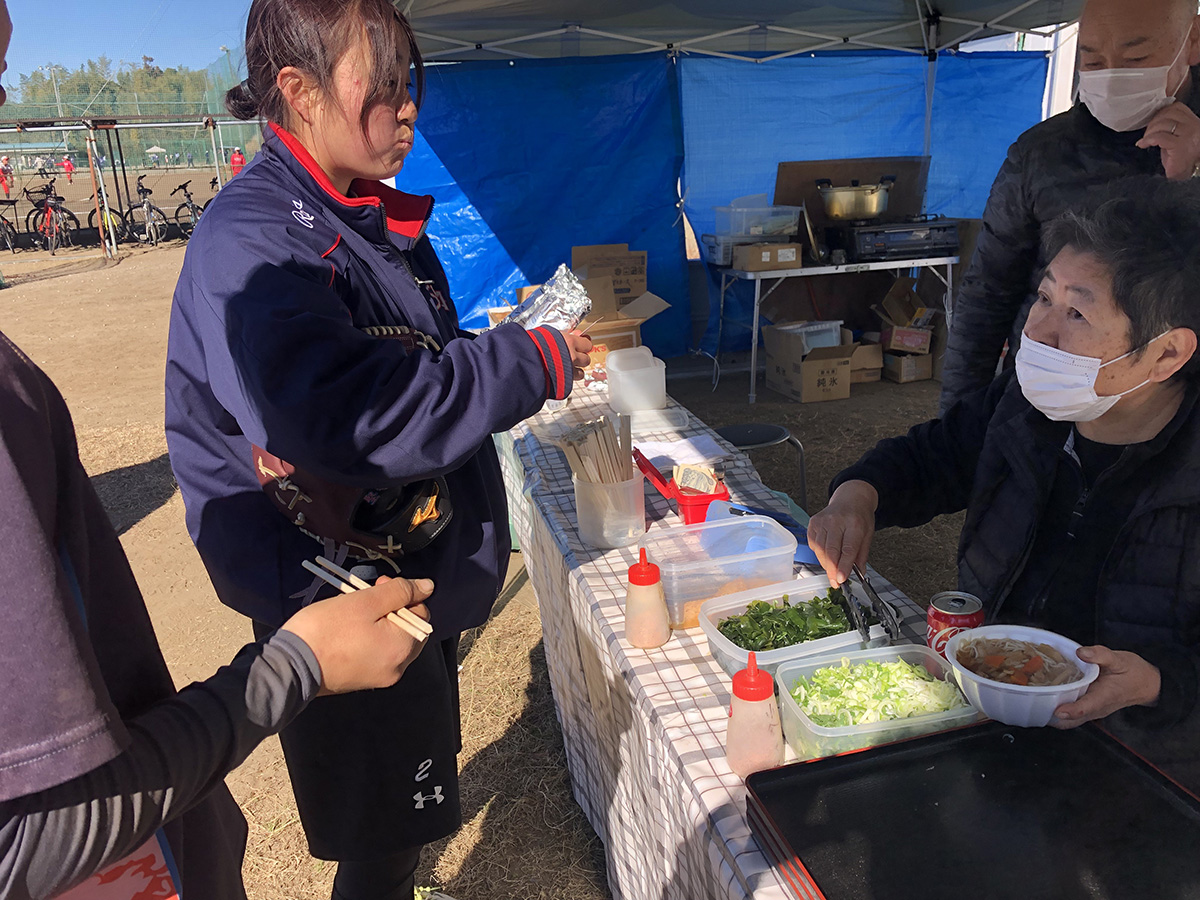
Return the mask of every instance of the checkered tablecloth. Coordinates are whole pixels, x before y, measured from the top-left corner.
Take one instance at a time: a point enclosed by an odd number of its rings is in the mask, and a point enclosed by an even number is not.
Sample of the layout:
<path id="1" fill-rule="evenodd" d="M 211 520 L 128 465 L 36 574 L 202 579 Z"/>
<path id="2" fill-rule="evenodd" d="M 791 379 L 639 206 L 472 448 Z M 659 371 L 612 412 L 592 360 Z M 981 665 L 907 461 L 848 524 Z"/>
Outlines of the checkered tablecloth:
<path id="1" fill-rule="evenodd" d="M 676 631 L 664 647 L 650 651 L 634 648 L 625 641 L 623 614 L 625 579 L 637 547 L 602 552 L 582 545 L 577 530 L 570 468 L 552 441 L 569 424 L 608 414 L 607 395 L 579 393 L 562 413 L 542 413 L 497 438 L 513 521 L 541 612 L 547 661 L 575 797 L 606 848 L 608 883 L 616 900 L 699 900 L 730 897 L 777 900 L 791 896 L 750 832 L 745 816 L 745 788 L 726 764 L 724 746 L 731 681 L 712 658 L 701 630 Z M 779 497 L 765 488 L 747 457 L 729 447 L 734 462 L 727 466 L 726 482 L 735 501 L 786 513 Z M 877 574 L 876 589 L 901 611 L 906 637 L 923 640 L 924 613 Z M 647 483 L 646 510 L 651 529 L 683 524 L 669 504 Z M 668 440 L 713 432 L 691 415 L 681 432 L 638 436 L 650 440 Z"/>

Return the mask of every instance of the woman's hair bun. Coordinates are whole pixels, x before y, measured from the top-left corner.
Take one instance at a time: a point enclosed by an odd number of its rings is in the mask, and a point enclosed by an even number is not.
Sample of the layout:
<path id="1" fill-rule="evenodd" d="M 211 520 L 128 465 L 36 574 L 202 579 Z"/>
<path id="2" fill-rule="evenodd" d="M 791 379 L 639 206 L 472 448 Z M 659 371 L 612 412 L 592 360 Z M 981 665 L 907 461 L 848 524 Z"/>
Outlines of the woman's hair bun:
<path id="1" fill-rule="evenodd" d="M 257 118 L 260 112 L 259 102 L 250 89 L 248 82 L 242 81 L 229 90 L 225 96 L 225 105 L 230 114 L 235 118 L 241 120 L 251 120 Z"/>

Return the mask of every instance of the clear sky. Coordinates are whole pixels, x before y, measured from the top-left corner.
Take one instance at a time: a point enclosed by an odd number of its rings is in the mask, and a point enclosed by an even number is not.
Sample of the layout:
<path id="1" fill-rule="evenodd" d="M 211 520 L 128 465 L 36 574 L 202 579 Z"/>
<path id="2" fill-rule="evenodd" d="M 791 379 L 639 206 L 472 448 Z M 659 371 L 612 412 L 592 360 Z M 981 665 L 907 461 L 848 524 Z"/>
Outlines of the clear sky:
<path id="1" fill-rule="evenodd" d="M 73 69 L 90 58 L 106 55 L 116 63 L 124 60 L 140 64 L 143 55 L 153 57 L 156 65 L 164 68 L 181 65 L 201 69 L 221 57 L 220 46 L 226 45 L 233 49 L 241 46 L 249 0 L 68 0 L 48 5 L 30 0 L 7 0 L 15 31 L 7 57 L 8 70 L 3 77 L 4 86 L 19 85 L 19 74 L 27 74 L 50 61 Z"/>

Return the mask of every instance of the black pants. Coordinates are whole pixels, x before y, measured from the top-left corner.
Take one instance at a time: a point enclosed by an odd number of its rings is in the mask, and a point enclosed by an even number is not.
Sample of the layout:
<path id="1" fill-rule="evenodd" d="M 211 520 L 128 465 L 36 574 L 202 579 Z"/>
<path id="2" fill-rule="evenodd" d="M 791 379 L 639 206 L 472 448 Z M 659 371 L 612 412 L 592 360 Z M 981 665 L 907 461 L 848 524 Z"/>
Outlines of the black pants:
<path id="1" fill-rule="evenodd" d="M 392 688 L 316 698 L 280 735 L 302 825 L 313 857 L 341 862 L 370 863 L 385 871 L 395 871 L 399 865 L 387 861 L 453 833 L 461 824 L 457 766 L 460 737 L 457 668 L 457 637 L 429 644 Z M 270 631 L 255 623 L 256 635 Z"/>
<path id="2" fill-rule="evenodd" d="M 416 869 L 422 847 L 414 847 L 390 856 L 367 861 L 345 861 L 339 863 L 333 886 L 332 900 L 410 900 L 414 895 Z"/>

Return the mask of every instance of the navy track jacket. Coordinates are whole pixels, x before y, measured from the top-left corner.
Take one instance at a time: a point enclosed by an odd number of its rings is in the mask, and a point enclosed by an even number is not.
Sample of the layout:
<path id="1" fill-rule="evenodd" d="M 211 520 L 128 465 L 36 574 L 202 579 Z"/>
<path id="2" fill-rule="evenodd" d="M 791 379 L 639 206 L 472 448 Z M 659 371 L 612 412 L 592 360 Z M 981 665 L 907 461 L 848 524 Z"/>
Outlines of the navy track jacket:
<path id="1" fill-rule="evenodd" d="M 502 325 L 477 338 L 460 330 L 444 272 L 424 231 L 433 199 L 403 194 L 376 182 L 355 181 L 349 198 L 339 193 L 301 145 L 279 126 L 270 125 L 261 153 L 209 204 L 190 241 L 171 312 L 166 379 L 166 429 L 171 462 L 185 501 L 189 529 L 222 602 L 268 626 L 278 626 L 300 606 L 292 596 L 312 583 L 300 563 L 323 549 L 272 506 L 252 472 L 251 442 L 325 479 L 367 488 L 445 475 L 455 509 L 453 522 L 429 548 L 400 560 L 404 577 L 429 577 L 437 584 L 429 605 L 437 638 L 483 623 L 503 581 L 510 551 L 506 501 L 492 434 L 511 427 L 570 390 L 572 371 L 567 344 L 558 330 Z M 418 345 L 367 332 L 374 326 L 407 326 L 425 336 Z"/>

